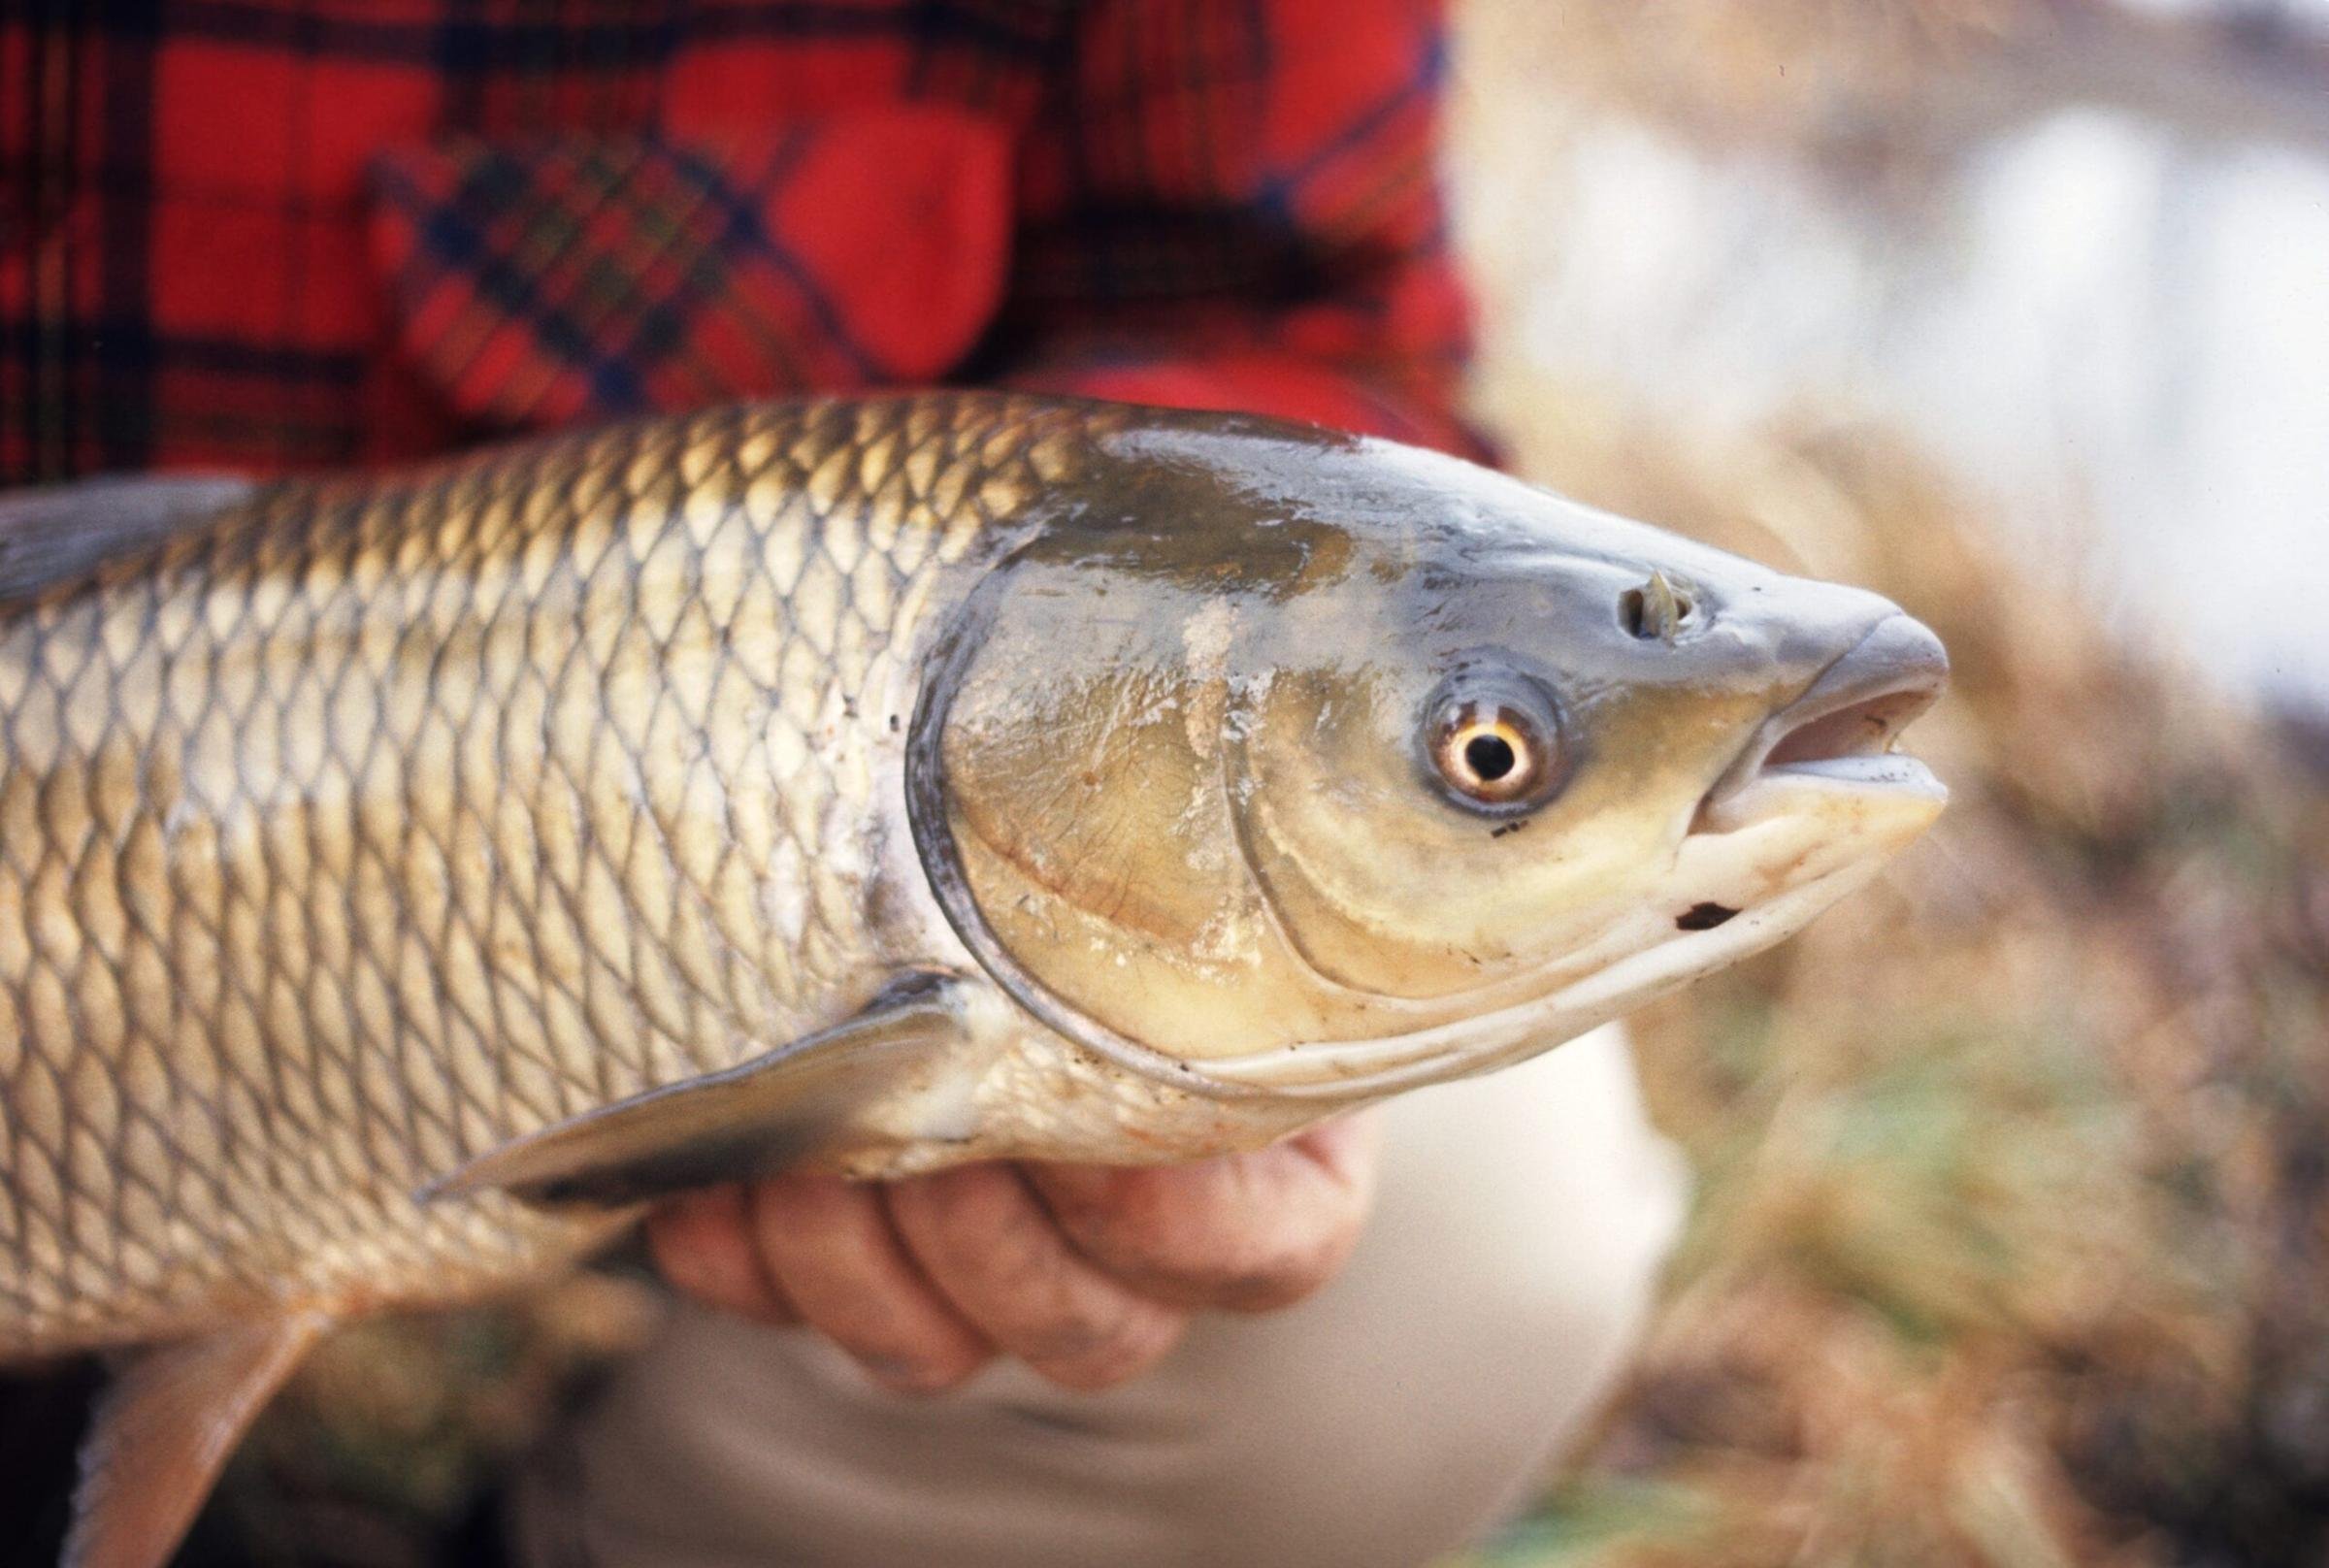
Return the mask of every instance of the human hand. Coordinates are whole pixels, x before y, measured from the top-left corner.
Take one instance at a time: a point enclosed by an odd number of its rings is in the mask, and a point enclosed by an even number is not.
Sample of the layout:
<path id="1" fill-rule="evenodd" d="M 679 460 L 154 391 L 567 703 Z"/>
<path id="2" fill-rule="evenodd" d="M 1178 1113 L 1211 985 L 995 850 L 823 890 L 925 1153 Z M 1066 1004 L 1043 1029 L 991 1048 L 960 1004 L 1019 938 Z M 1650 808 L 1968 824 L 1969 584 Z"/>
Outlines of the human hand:
<path id="1" fill-rule="evenodd" d="M 859 1184 L 794 1173 L 689 1194 L 660 1208 L 648 1221 L 649 1247 L 666 1279 L 702 1302 L 765 1322 L 806 1324 L 831 1340 L 889 1388 L 934 1393 L 960 1384 L 998 1354 L 1015 1356 L 1060 1386 L 1090 1390 L 1122 1383 L 1151 1366 L 1171 1349 L 1197 1309 L 1265 1312 L 1297 1301 L 1330 1279 L 1351 1253 L 1372 1200 L 1380 1139 L 1376 1117 L 1361 1113 L 1261 1151 L 1178 1166 L 1120 1167 L 1027 1163 L 984 1163 L 891 1183 Z"/>

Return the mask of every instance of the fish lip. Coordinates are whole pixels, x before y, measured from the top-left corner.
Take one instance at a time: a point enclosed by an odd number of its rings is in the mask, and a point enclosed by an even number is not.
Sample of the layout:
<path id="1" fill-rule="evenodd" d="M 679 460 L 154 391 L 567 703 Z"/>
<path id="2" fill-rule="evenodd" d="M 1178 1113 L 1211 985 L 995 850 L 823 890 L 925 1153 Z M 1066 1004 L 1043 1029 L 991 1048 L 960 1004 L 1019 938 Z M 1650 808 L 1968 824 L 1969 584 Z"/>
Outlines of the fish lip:
<path id="1" fill-rule="evenodd" d="M 1863 872 L 1847 865 L 1796 885 L 1738 919 L 1653 943 L 1555 991 L 1446 1024 L 1361 1040 L 1295 1043 L 1205 1063 L 1216 1079 L 1278 1095 L 1323 1101 L 1363 1103 L 1426 1085 L 1475 1075 L 1523 1061 L 1629 1012 L 1685 981 L 1780 939 L 1767 933 L 1775 919 L 1788 935 Z M 1699 966 L 1655 973 L 1660 961 L 1694 954 Z M 1296 1069 L 1327 1076 L 1299 1078 L 1285 1076 Z M 1709 949 L 1730 956 L 1706 960 Z"/>
<path id="2" fill-rule="evenodd" d="M 1923 764 L 1893 752 L 1903 732 L 1937 702 L 1947 687 L 1950 666 L 1945 649 L 1929 630 L 1905 612 L 1895 611 L 1876 623 L 1860 638 L 1830 662 L 1800 695 L 1762 722 L 1696 806 L 1689 831 L 1694 833 L 1727 831 L 1725 808 L 1758 781 L 1777 775 L 1800 776 L 1835 787 L 1933 792 L 1942 788 Z"/>

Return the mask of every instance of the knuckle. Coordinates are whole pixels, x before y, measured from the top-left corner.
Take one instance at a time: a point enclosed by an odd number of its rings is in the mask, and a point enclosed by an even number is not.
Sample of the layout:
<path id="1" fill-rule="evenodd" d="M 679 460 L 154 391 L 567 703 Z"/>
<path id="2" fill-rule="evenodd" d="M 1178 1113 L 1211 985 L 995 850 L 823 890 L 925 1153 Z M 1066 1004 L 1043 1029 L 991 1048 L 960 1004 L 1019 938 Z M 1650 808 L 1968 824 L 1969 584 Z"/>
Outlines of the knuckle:
<path id="1" fill-rule="evenodd" d="M 1186 1258 L 1180 1278 L 1186 1287 L 1201 1292 L 1208 1304 L 1240 1311 L 1264 1311 L 1290 1305 L 1312 1293 L 1334 1274 L 1345 1249 L 1339 1239 L 1303 1226 L 1263 1225 L 1239 1234 L 1214 1237 L 1215 1247 Z"/>
<path id="2" fill-rule="evenodd" d="M 1320 1290 L 1338 1272 L 1357 1237 L 1354 1229 L 1312 1229 L 1280 1237 L 1269 1256 L 1237 1282 L 1225 1304 L 1240 1310 L 1266 1311 L 1292 1305 Z"/>
<path id="3" fill-rule="evenodd" d="M 852 1357 L 877 1383 L 894 1392 L 915 1396 L 934 1396 L 953 1390 L 968 1380 L 984 1363 L 986 1357 L 975 1356 L 860 1354 Z"/>
<path id="4" fill-rule="evenodd" d="M 1046 1204 L 1062 1227 L 1083 1248 L 1098 1255 L 1138 1252 L 1149 1235 L 1169 1229 L 1165 1185 L 1155 1170 L 1136 1169 L 1043 1171 L 1037 1181 Z"/>
<path id="5" fill-rule="evenodd" d="M 975 1323 L 1009 1326 L 1037 1314 L 1057 1295 L 1064 1259 L 1062 1245 L 1041 1216 L 1006 1206 L 932 1192 L 900 1194 L 892 1209 L 909 1252 L 937 1289 Z"/>
<path id="6" fill-rule="evenodd" d="M 659 1226 L 652 1226 L 648 1232 L 651 1257 L 661 1277 L 672 1289 L 700 1301 L 712 1302 L 713 1290 L 708 1269 L 687 1237 Z"/>
<path id="7" fill-rule="evenodd" d="M 1155 1226 L 1128 1239 L 1123 1260 L 1134 1277 L 1180 1291 L 1196 1293 L 1207 1299 L 1242 1291 L 1275 1276 L 1284 1266 L 1279 1245 L 1260 1224 L 1208 1222 L 1199 1217 L 1188 1217 L 1191 1223 Z"/>
<path id="8" fill-rule="evenodd" d="M 745 1240 L 735 1226 L 722 1224 L 717 1209 L 691 1201 L 652 1215 L 647 1229 L 648 1251 L 659 1272 L 673 1289 L 709 1305 L 736 1308 L 747 1305 L 757 1292 L 747 1288 L 755 1273 Z"/>
<path id="9" fill-rule="evenodd" d="M 1294 1303 L 1315 1291 L 1336 1273 L 1356 1243 L 1367 1206 L 1368 1183 L 1286 1146 L 1194 1166 L 1119 1171 L 1111 1179 L 1078 1179 L 1065 1204 L 1055 1202 L 1063 1225 L 1087 1257 L 1120 1280 L 1151 1297 L 1181 1304 L 1263 1312 Z M 1371 1128 L 1362 1123 L 1336 1131 L 1355 1146 L 1371 1137 Z"/>
<path id="10" fill-rule="evenodd" d="M 821 1321 L 812 1317 L 810 1324 L 880 1380 L 902 1386 L 942 1388 L 966 1378 L 984 1358 L 983 1350 L 968 1335 L 953 1331 L 939 1322 L 906 1318 L 895 1311 L 896 1303 L 866 1301 L 853 1311 L 826 1312 Z"/>
<path id="11" fill-rule="evenodd" d="M 976 1167 L 918 1180 L 930 1184 L 907 1195 L 916 1198 L 914 1219 L 918 1229 L 927 1233 L 935 1249 L 989 1269 L 995 1266 L 999 1258 L 1021 1258 L 1033 1242 L 1056 1228 L 1008 1173 Z"/>
<path id="12" fill-rule="evenodd" d="M 1112 1270 L 1127 1277 L 1196 1281 L 1208 1277 L 1221 1264 L 1226 1229 L 1218 1216 L 1164 1172 L 1127 1171 L 1099 1197 L 1081 1205 L 1065 1219 L 1078 1247 Z"/>
<path id="13" fill-rule="evenodd" d="M 1134 1331 L 1130 1320 L 1133 1316 L 1119 1305 L 1112 1310 L 1093 1305 L 1068 1302 L 1055 1297 L 1023 1304 L 1016 1323 L 1011 1325 L 1006 1339 L 1017 1356 L 1031 1363 L 1060 1360 L 1076 1360 L 1107 1354 Z"/>
<path id="14" fill-rule="evenodd" d="M 1033 1369 L 1052 1383 L 1078 1391 L 1094 1391 L 1122 1385 L 1149 1370 L 1178 1343 L 1187 1320 L 1183 1314 L 1160 1312 L 1123 1322 L 1071 1354 L 1026 1357 Z"/>

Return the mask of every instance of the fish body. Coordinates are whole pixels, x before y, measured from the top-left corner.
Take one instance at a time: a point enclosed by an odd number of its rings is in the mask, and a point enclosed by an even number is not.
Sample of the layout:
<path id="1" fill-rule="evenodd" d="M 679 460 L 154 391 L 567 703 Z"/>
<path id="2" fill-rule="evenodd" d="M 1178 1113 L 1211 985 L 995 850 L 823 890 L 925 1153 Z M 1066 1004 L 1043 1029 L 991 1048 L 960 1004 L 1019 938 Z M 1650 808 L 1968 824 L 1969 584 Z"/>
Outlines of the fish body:
<path id="1" fill-rule="evenodd" d="M 1257 1146 L 1352 1105 L 1538 1051 L 1798 928 L 1929 823 L 1942 792 L 1889 742 L 1940 685 L 1939 644 L 1874 595 L 1787 578 L 1442 457 L 1267 421 L 973 394 L 736 408 L 514 446 L 394 476 L 90 488 L 0 508 L 0 1356 L 164 1342 L 116 1399 L 92 1450 L 76 1559 L 148 1565 L 168 1552 L 217 1462 L 176 1410 L 249 1412 L 331 1321 L 498 1290 L 573 1260 L 656 1192 L 795 1163 L 875 1177 L 1000 1156 L 1148 1162 Z"/>
<path id="2" fill-rule="evenodd" d="M 272 484 L 155 551 L 46 593 L 0 628 L 0 818 L 16 832 L 0 885 L 0 1074 L 9 1114 L 0 1183 L 0 1348 L 19 1355 L 170 1336 L 293 1300 L 400 1301 L 456 1295 L 539 1269 L 603 1228 L 497 1198 L 424 1205 L 416 1191 L 508 1139 L 649 1088 L 725 1067 L 847 1012 L 918 951 L 891 883 L 911 860 L 885 800 L 911 711 L 916 638 L 942 580 L 993 541 L 988 523 L 1036 493 L 1067 419 L 1006 404 L 937 404 L 738 410 L 549 443 L 379 482 Z"/>

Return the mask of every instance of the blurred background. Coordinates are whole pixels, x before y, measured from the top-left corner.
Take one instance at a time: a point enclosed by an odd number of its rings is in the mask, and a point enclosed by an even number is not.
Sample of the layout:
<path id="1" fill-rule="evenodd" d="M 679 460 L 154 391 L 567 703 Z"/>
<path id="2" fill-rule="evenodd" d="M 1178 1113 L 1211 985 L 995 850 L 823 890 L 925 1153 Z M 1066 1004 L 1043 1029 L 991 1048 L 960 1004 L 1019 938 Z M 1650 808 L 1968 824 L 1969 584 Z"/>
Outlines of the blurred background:
<path id="1" fill-rule="evenodd" d="M 1637 1372 L 1525 1520 L 1460 1568 L 1648 1565 L 2222 1565 L 2329 1562 L 2329 0 L 1459 0 L 1449 180 L 1484 314 L 1476 410 L 1525 475 L 1795 569 L 1875 585 L 1941 629 L 1960 671 L 1955 694 L 1918 733 L 1957 804 L 1888 880 L 1785 947 L 1646 1018 L 1641 1052 L 1657 1118 L 1696 1161 L 1701 1194 Z M 653 1318 L 653 1290 L 622 1274 L 586 1277 L 517 1310 L 370 1325 L 332 1341 L 237 1463 L 220 1560 L 428 1561 L 494 1466 Z"/>
<path id="2" fill-rule="evenodd" d="M 1463 28 L 1453 184 L 1487 311 L 1489 410 L 1508 417 L 1541 398 L 1588 401 L 1598 418 L 1647 419 L 1692 442 L 1755 440 L 1780 422 L 1870 422 L 1915 442 L 1994 511 L 2017 549 L 2035 545 L 2084 573 L 2098 612 L 2201 662 L 2233 687 L 2281 702 L 2329 702 L 2329 640 L 2313 615 L 2259 604 L 2255 571 L 2287 583 L 2329 584 L 2329 0 L 1795 0 L 1738 7 L 1659 0 L 1646 6 L 1475 0 L 1458 7 Z"/>
<path id="3" fill-rule="evenodd" d="M 1528 476 L 1789 566 L 1876 585 L 1940 629 L 1960 674 L 1919 743 L 1955 790 L 1953 810 L 1877 893 L 1644 1021 L 1642 1053 L 1657 1117 L 1696 1160 L 1701 1196 L 1650 1346 L 1626 1391 L 1526 1524 L 1476 1561 L 1496 1564 L 2291 1564 L 2329 1560 L 2329 16 L 2321 0 L 1471 0 L 1460 6 L 1452 168 L 1459 230 L 1485 310 L 1478 408 Z"/>

